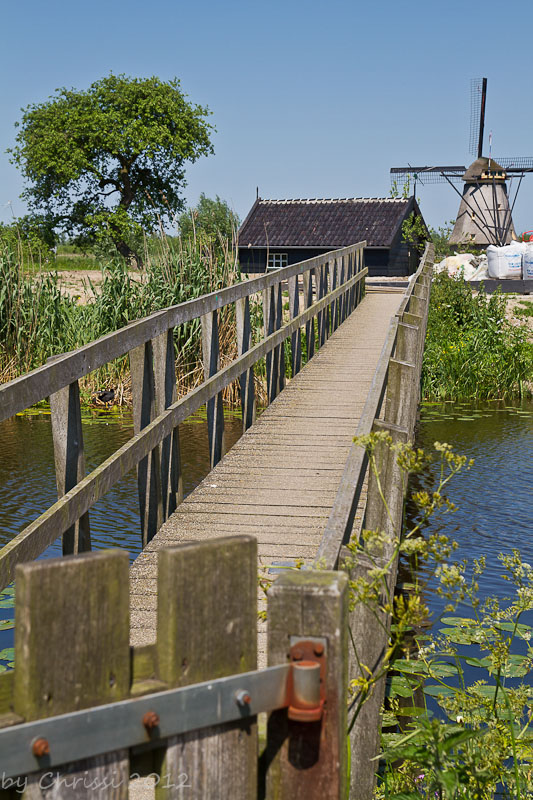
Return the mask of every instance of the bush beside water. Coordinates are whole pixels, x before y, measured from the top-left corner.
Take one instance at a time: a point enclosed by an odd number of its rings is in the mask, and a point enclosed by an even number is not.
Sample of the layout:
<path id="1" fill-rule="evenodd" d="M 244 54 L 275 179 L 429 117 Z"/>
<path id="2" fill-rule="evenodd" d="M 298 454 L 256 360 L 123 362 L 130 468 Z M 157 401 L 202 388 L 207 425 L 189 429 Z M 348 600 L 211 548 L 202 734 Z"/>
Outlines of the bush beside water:
<path id="1" fill-rule="evenodd" d="M 522 395 L 527 391 L 526 383 L 533 379 L 533 346 L 524 327 L 511 324 L 506 318 L 506 298 L 501 293 L 473 295 L 470 285 L 462 279 L 455 279 L 442 272 L 433 279 L 422 378 L 422 395 L 428 399 L 456 400 L 471 399 L 484 400 Z"/>

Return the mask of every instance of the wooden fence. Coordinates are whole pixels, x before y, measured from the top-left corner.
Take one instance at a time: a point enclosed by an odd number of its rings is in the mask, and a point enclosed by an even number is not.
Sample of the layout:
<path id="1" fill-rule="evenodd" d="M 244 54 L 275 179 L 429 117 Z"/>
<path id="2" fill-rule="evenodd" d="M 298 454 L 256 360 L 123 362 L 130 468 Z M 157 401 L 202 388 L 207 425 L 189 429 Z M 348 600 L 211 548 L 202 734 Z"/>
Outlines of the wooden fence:
<path id="1" fill-rule="evenodd" d="M 302 339 L 305 335 L 307 361 L 358 304 L 364 291 L 363 249 L 365 241 L 232 286 L 191 301 L 152 314 L 71 353 L 56 356 L 45 365 L 0 387 L 0 421 L 50 396 L 58 501 L 0 550 L 0 589 L 13 580 L 16 564 L 36 558 L 61 535 L 65 555 L 91 550 L 89 509 L 130 470 L 137 467 L 142 538 L 143 548 L 182 500 L 182 488 L 178 425 L 206 403 L 211 467 L 222 457 L 224 424 L 221 391 L 237 379 L 240 383 L 244 430 L 254 422 L 255 412 L 253 369 L 258 360 L 265 357 L 268 400 L 272 401 L 284 386 L 286 371 L 285 347 L 290 345 L 290 373 L 295 376 L 302 366 Z M 124 354 L 129 354 L 132 382 L 134 425 L 134 437 L 87 476 L 85 470 L 78 379 Z M 200 317 L 205 381 L 181 400 L 176 399 L 173 329 Z M 235 308 L 238 358 L 220 371 L 219 367 L 218 317 L 221 309 L 233 303 Z M 253 346 L 250 313 L 251 297 L 262 293 L 264 337 Z M 283 320 L 284 282 L 288 287 L 289 321 Z"/>

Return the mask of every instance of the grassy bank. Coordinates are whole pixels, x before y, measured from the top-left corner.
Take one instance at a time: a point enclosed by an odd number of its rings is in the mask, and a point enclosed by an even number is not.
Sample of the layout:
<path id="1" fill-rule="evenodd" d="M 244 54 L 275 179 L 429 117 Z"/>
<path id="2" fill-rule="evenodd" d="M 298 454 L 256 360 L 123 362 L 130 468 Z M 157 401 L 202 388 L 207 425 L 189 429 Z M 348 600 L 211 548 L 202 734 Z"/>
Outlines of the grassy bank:
<path id="1" fill-rule="evenodd" d="M 181 241 L 161 239 L 148 253 L 140 279 L 132 279 L 125 262 L 119 258 L 109 259 L 102 268 L 103 278 L 92 302 L 82 306 L 61 290 L 60 278 L 57 273 L 39 272 L 28 274 L 15 250 L 4 250 L 0 255 L 0 381 L 5 382 L 42 365 L 49 356 L 73 350 L 154 311 L 195 298 L 240 280 L 234 253 L 227 252 L 225 258 L 218 260 L 209 251 L 190 240 L 185 247 Z M 200 320 L 196 320 L 174 330 L 179 391 L 183 393 L 202 380 Z M 96 390 L 114 387 L 118 398 L 128 399 L 129 373 L 126 356 L 93 373 L 81 382 L 82 397 L 87 401 Z M 236 356 L 234 313 L 229 307 L 222 312 L 220 323 L 221 363 Z"/>
<path id="2" fill-rule="evenodd" d="M 471 399 L 484 400 L 525 395 L 529 390 L 528 385 L 533 379 L 533 346 L 526 327 L 514 325 L 506 318 L 506 298 L 501 294 L 486 295 L 482 293 L 474 296 L 468 283 L 441 273 L 435 277 L 432 288 L 422 379 L 422 395 L 429 400 L 462 400 Z"/>

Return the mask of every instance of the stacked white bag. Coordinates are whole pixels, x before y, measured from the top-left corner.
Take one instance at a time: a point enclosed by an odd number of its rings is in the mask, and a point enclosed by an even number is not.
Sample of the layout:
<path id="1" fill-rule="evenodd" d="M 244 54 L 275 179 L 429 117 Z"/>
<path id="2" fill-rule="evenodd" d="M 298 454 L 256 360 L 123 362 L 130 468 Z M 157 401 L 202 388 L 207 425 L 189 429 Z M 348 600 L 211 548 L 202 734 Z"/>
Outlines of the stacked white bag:
<path id="1" fill-rule="evenodd" d="M 533 243 L 526 243 L 523 255 L 523 276 L 524 280 L 533 280 Z"/>
<path id="2" fill-rule="evenodd" d="M 513 242 L 506 246 L 499 247 L 492 245 L 487 246 L 488 272 L 489 277 L 500 279 L 522 279 L 522 259 L 527 247 L 525 243 L 521 242 Z"/>

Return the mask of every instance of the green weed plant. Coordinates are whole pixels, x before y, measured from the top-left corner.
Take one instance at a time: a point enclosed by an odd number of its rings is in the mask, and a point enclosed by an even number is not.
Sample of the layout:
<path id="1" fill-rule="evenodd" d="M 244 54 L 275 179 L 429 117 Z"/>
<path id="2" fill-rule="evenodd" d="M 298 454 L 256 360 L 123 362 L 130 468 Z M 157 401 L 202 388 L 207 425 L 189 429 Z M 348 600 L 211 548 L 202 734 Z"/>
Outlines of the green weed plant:
<path id="1" fill-rule="evenodd" d="M 350 584 L 352 609 L 363 602 L 388 635 L 388 646 L 380 664 L 374 670 L 362 663 L 355 649 L 360 676 L 350 682 L 350 727 L 384 675 L 388 674 L 388 689 L 383 717 L 382 750 L 376 761 L 377 784 L 374 800 L 494 800 L 501 797 L 516 800 L 533 797 L 533 690 L 528 679 L 533 666 L 532 628 L 527 614 L 533 610 L 533 567 L 523 561 L 517 550 L 499 557 L 511 591 L 509 599 L 480 598 L 479 585 L 485 569 L 485 559 L 475 560 L 469 578 L 466 563 L 452 561 L 456 544 L 441 533 L 424 534 L 428 521 L 433 515 L 453 513 L 455 507 L 447 494 L 449 482 L 474 463 L 454 453 L 449 444 L 435 443 L 435 452 L 429 454 L 408 444 L 393 444 L 389 434 L 379 433 L 355 440 L 365 447 L 382 501 L 386 503 L 378 466 L 379 447 L 392 447 L 399 467 L 410 475 L 424 472 L 432 461 L 438 464 L 433 491 L 417 490 L 410 495 L 419 512 L 414 527 L 402 533 L 397 530 L 387 539 L 382 531 L 363 531 L 361 541 L 350 545 L 354 562 L 361 551 L 376 562 L 373 570 Z M 386 577 L 398 557 L 408 561 L 413 582 L 395 594 Z M 423 599 L 428 591 L 438 592 L 446 608 L 428 635 L 429 611 Z M 388 562 L 383 564 L 382 552 L 389 552 Z"/>
<path id="2" fill-rule="evenodd" d="M 526 383 L 533 378 L 533 345 L 528 339 L 528 332 L 524 327 L 511 324 L 506 318 L 506 299 L 499 291 L 489 296 L 481 292 L 474 296 L 468 283 L 461 278 L 452 278 L 443 272 L 433 279 L 422 375 L 422 395 L 429 400 L 487 400 L 527 394 Z"/>

